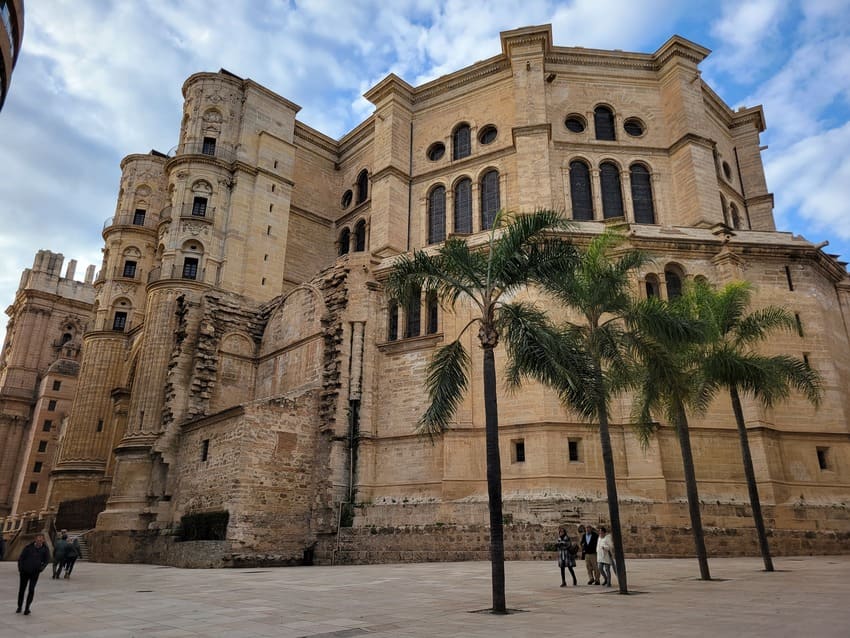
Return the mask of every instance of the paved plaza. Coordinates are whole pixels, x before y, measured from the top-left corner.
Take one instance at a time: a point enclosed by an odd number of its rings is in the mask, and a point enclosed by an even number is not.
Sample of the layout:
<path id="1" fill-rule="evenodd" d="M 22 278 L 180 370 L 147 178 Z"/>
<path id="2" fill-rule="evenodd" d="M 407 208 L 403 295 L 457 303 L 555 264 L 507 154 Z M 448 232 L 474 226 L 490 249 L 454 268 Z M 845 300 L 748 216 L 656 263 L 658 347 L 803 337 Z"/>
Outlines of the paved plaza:
<path id="1" fill-rule="evenodd" d="M 850 556 L 777 558 L 777 573 L 762 573 L 760 559 L 713 559 L 710 563 L 715 582 L 699 582 L 697 561 L 681 559 L 629 560 L 629 581 L 635 595 L 621 596 L 613 589 L 583 585 L 560 588 L 556 561 L 506 563 L 508 607 L 520 611 L 504 617 L 479 612 L 490 603 L 489 564 L 483 562 L 254 569 L 186 570 L 160 566 L 79 563 L 71 580 L 51 580 L 49 567 L 41 577 L 30 617 L 14 613 L 18 577 L 15 562 L 0 562 L 0 637 L 29 636 L 127 638 L 138 636 L 175 637 L 312 637 L 321 638 L 548 636 L 803 636 L 817 638 L 850 636 Z"/>

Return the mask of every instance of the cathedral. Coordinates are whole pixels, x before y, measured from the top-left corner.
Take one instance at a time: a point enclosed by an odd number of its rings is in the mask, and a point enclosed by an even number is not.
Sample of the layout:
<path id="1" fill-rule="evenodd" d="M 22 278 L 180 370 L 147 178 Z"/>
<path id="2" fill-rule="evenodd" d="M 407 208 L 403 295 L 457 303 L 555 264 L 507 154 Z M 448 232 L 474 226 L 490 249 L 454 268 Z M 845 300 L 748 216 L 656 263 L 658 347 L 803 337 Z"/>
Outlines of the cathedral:
<path id="1" fill-rule="evenodd" d="M 635 295 L 675 296 L 694 277 L 720 285 L 742 278 L 755 284 L 754 306 L 781 305 L 795 314 L 797 330 L 773 337 L 765 350 L 802 357 L 823 376 L 824 398 L 817 410 L 797 394 L 770 410 L 747 398 L 744 409 L 772 550 L 778 554 L 845 552 L 850 531 L 850 340 L 850 280 L 842 262 L 805 238 L 776 229 L 760 153 L 765 117 L 760 106 L 732 110 L 702 79 L 698 65 L 710 51 L 676 35 L 651 54 L 555 46 L 550 25 L 503 31 L 497 55 L 417 87 L 392 74 L 365 93 L 375 111 L 338 141 L 297 121 L 299 106 L 263 86 L 223 70 L 187 78 L 178 144 L 172 151 L 125 156 L 114 215 L 103 225 L 103 264 L 82 283 L 59 275 L 62 257 L 42 250 L 17 293 L 0 364 L 0 512 L 7 540 L 27 532 L 19 523 L 26 510 L 61 513 L 67 504 L 101 501 L 84 534 L 93 559 L 212 566 L 482 559 L 489 553 L 480 349 L 470 337 L 473 378 L 450 430 L 433 440 L 416 435 L 414 427 L 428 404 L 424 368 L 437 346 L 456 337 L 473 310 L 446 311 L 431 297 L 405 306 L 385 296 L 383 285 L 398 254 L 436 247 L 450 235 L 481 245 L 499 210 L 562 209 L 579 244 L 614 224 L 652 258 L 635 280 Z M 553 392 L 532 384 L 515 393 L 499 388 L 506 557 L 536 558 L 559 525 L 605 524 L 608 509 L 597 427 L 562 408 Z M 664 422 L 644 449 L 632 429 L 630 396 L 612 404 L 611 430 L 627 555 L 686 556 L 692 553 L 681 458 L 673 427 Z M 691 435 L 710 555 L 758 554 L 732 407 L 721 394 L 705 414 L 691 416 Z"/>

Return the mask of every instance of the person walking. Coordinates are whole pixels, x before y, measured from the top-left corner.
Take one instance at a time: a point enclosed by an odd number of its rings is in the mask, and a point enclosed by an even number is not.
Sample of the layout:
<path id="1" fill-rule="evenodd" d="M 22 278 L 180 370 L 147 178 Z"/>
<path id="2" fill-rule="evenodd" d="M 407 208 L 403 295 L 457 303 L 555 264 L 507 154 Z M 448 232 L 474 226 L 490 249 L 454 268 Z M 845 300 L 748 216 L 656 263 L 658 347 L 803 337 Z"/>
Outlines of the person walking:
<path id="1" fill-rule="evenodd" d="M 610 535 L 604 526 L 600 528 L 600 534 L 597 549 L 597 560 L 603 579 L 602 586 L 612 587 L 611 574 L 611 567 L 613 563 L 613 542 Z"/>
<path id="2" fill-rule="evenodd" d="M 6 541 L 5 543 L 5 539 L 1 533 L 0 536 L 0 561 L 4 560 Z"/>
<path id="3" fill-rule="evenodd" d="M 67 534 L 64 529 L 54 545 L 53 564 L 53 574 L 52 578 L 56 579 L 60 578 L 62 570 L 65 565 L 67 554 L 70 546 L 67 540 Z"/>
<path id="4" fill-rule="evenodd" d="M 16 613 L 21 613 L 24 600 L 24 592 L 28 588 L 24 614 L 29 615 L 36 585 L 40 574 L 50 562 L 50 553 L 45 543 L 45 534 L 38 534 L 33 542 L 26 546 L 18 559 L 18 567 L 20 578 Z"/>
<path id="5" fill-rule="evenodd" d="M 65 562 L 65 579 L 69 579 L 75 563 L 77 559 L 81 557 L 81 550 L 78 537 L 75 536 L 69 543 L 67 550 Z"/>
<path id="6" fill-rule="evenodd" d="M 577 581 L 574 569 L 576 562 L 575 558 L 579 547 L 573 543 L 567 533 L 565 528 L 561 527 L 558 531 L 557 547 L 558 555 L 558 564 L 560 569 L 561 579 L 561 588 L 567 585 L 565 578 L 565 570 L 568 569 L 572 577 L 573 585 L 577 587 Z"/>
<path id="7" fill-rule="evenodd" d="M 579 525 L 580 545 L 583 560 L 584 559 L 589 579 L 587 584 L 600 585 L 600 574 L 597 561 L 597 551 L 598 535 L 591 525 Z"/>

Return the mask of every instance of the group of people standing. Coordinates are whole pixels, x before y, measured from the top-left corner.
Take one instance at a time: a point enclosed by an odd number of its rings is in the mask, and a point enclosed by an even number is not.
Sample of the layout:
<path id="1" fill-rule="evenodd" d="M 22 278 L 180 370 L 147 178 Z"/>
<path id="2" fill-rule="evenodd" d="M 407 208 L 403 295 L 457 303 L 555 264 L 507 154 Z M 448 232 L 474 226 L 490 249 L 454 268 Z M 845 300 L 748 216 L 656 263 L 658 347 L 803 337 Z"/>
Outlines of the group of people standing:
<path id="1" fill-rule="evenodd" d="M 588 575 L 588 585 L 612 586 L 611 573 L 612 564 L 616 574 L 616 568 L 613 557 L 613 541 L 605 526 L 601 526 L 598 533 L 592 525 L 578 525 L 578 542 L 573 542 L 563 527 L 559 528 L 556 546 L 561 577 L 561 587 L 568 586 L 565 578 L 567 569 L 572 577 L 573 586 L 577 586 L 577 578 L 574 570 L 580 552 L 580 558 L 584 560 Z"/>
<path id="2" fill-rule="evenodd" d="M 31 614 L 30 608 L 33 601 L 36 584 L 41 573 L 51 561 L 51 555 L 46 543 L 44 534 L 38 534 L 33 542 L 24 547 L 18 559 L 18 568 L 20 579 L 16 613 Z M 67 530 L 62 530 L 55 544 L 53 558 L 53 573 L 52 578 L 59 579 L 64 569 L 66 579 L 70 578 L 74 564 L 81 554 L 80 545 L 78 539 L 68 540 Z M 26 592 L 26 602 L 24 607 L 24 596 Z"/>

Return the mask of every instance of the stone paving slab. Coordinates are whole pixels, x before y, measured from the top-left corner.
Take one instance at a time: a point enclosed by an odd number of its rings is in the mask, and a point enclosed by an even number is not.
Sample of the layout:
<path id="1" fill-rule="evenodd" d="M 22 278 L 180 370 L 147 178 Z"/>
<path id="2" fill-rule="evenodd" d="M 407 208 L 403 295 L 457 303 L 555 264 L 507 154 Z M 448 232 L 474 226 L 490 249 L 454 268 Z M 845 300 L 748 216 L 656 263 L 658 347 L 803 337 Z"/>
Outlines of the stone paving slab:
<path id="1" fill-rule="evenodd" d="M 78 562 L 71 580 L 52 580 L 48 571 L 40 579 L 30 617 L 14 613 L 18 579 L 15 562 L 0 562 L 0 638 L 39 636 L 58 638 L 209 637 L 246 638 L 263 637 L 300 638 L 543 637 L 582 633 L 610 636 L 757 636 L 850 637 L 850 556 L 776 558 L 777 573 L 763 573 L 760 558 L 711 559 L 712 582 L 699 581 L 697 561 L 690 559 L 628 560 L 629 584 L 635 595 L 620 596 L 615 589 L 583 585 L 560 588 L 555 561 L 506 563 L 508 607 L 522 611 L 506 616 L 478 613 L 490 605 L 490 567 L 486 562 L 253 569 L 186 570 L 149 565 L 124 565 Z"/>

